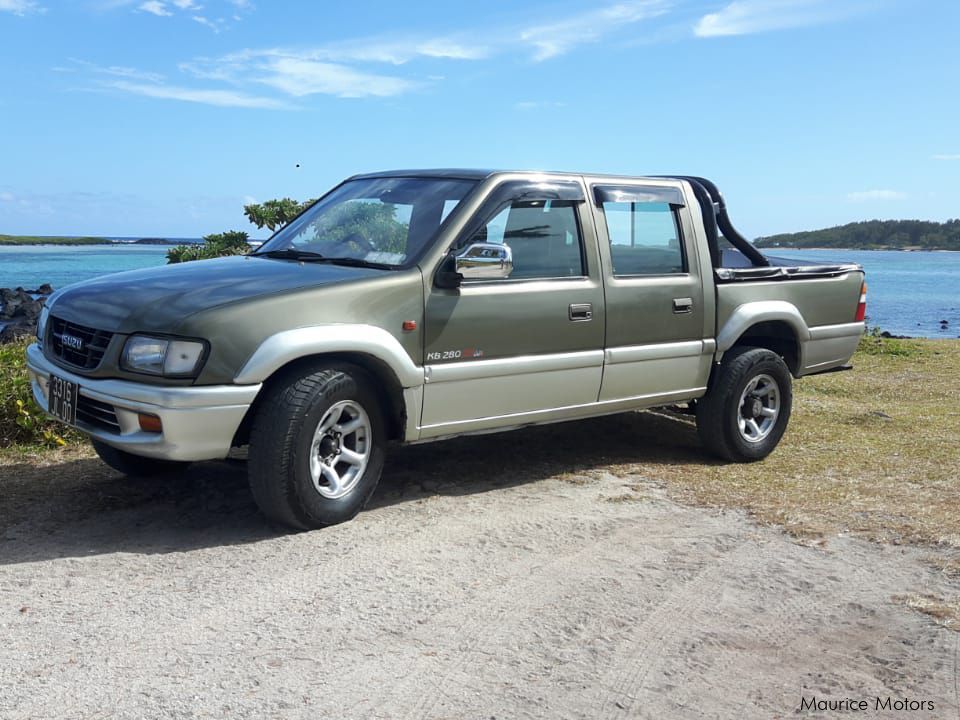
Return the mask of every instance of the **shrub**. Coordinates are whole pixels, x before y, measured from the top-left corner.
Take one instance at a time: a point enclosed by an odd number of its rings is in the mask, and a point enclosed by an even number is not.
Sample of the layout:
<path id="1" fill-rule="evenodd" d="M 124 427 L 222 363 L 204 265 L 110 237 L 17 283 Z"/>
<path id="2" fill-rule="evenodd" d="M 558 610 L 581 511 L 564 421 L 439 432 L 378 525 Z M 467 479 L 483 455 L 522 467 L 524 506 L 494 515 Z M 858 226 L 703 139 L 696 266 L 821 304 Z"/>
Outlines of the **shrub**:
<path id="1" fill-rule="evenodd" d="M 170 264 L 235 255 L 244 255 L 250 251 L 249 236 L 245 231 L 228 231 L 221 233 L 211 234 L 203 237 L 204 243 L 196 245 L 180 245 L 170 249 L 167 254 L 167 260 Z"/>
<path id="2" fill-rule="evenodd" d="M 0 448 L 15 445 L 38 445 L 53 447 L 66 444 L 80 439 L 81 435 L 59 423 L 48 419 L 33 399 L 26 367 L 25 351 L 32 338 L 27 338 L 0 346 Z"/>

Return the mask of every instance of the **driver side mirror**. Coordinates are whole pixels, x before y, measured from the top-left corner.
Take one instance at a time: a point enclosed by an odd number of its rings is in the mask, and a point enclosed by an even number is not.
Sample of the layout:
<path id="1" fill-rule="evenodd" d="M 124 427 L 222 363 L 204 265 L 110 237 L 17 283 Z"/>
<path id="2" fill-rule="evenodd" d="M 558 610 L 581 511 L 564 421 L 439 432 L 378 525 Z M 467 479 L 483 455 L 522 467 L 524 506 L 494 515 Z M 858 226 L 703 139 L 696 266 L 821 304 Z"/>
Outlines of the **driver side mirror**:
<path id="1" fill-rule="evenodd" d="M 472 243 L 455 256 L 454 271 L 462 276 L 463 280 L 495 280 L 508 278 L 513 269 L 512 252 L 510 247 L 505 244 L 481 243 Z"/>

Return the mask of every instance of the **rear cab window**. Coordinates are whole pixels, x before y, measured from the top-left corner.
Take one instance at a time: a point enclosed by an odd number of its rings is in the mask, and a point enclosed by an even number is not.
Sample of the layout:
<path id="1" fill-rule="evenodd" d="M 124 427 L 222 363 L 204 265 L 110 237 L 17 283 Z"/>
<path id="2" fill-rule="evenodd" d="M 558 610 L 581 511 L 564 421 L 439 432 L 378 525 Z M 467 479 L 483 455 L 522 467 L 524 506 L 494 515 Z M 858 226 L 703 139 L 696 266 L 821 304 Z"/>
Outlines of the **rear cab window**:
<path id="1" fill-rule="evenodd" d="M 678 211 L 682 204 L 679 193 L 669 188 L 657 188 L 597 186 L 595 192 L 597 203 L 602 209 L 609 243 L 613 276 L 620 277 L 674 275 L 688 273 L 688 267 Z"/>

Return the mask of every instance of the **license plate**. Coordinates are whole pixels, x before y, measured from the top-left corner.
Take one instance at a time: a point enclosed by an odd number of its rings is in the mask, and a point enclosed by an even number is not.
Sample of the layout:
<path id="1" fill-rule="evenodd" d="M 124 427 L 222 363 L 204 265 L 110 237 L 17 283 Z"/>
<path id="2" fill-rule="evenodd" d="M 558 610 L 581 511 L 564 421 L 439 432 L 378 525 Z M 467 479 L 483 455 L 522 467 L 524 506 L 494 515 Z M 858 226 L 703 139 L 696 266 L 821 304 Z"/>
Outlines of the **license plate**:
<path id="1" fill-rule="evenodd" d="M 76 425 L 76 412 L 79 388 L 77 384 L 51 374 L 49 379 L 48 402 L 48 412 L 57 419 L 70 425 Z"/>

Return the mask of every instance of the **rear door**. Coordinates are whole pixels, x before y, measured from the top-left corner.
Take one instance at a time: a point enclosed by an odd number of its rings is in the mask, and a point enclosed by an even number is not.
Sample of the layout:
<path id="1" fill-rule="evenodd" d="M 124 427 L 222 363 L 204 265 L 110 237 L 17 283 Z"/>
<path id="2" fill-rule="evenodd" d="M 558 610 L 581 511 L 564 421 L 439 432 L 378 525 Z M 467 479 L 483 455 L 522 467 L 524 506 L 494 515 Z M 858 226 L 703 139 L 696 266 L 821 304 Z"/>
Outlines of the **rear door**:
<path id="1" fill-rule="evenodd" d="M 505 244 L 512 249 L 514 270 L 507 280 L 465 281 L 457 288 L 441 288 L 431 281 L 425 304 L 425 356 L 426 372 L 421 429 L 421 438 L 546 419 L 561 409 L 595 402 L 600 388 L 603 361 L 604 297 L 592 220 L 581 181 L 556 182 L 505 181 L 493 191 L 454 244 L 454 251 L 479 242 Z"/>
<path id="2" fill-rule="evenodd" d="M 604 374 L 599 401 L 635 398 L 652 404 L 696 396 L 706 387 L 714 341 L 705 339 L 707 307 L 704 298 L 695 231 L 682 186 L 677 182 L 646 180 L 589 183 L 606 288 L 607 321 Z"/>

